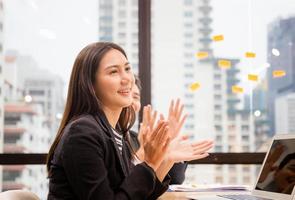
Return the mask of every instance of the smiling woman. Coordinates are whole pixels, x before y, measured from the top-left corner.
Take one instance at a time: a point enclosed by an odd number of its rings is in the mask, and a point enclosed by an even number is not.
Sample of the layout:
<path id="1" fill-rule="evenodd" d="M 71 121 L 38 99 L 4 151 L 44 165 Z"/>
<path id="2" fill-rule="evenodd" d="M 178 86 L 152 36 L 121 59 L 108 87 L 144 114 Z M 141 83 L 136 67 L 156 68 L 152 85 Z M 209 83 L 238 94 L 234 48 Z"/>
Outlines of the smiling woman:
<path id="1" fill-rule="evenodd" d="M 106 104 L 102 103 L 102 107 L 107 109 L 110 108 L 115 109 L 119 109 L 119 111 L 124 107 L 130 105 L 132 101 L 131 92 L 132 87 L 134 83 L 134 77 L 131 68 L 127 59 L 125 55 L 118 50 L 113 49 L 108 52 L 105 55 L 101 60 L 99 69 L 98 69 L 96 74 L 97 78 L 97 81 L 94 86 L 95 91 L 100 101 Z"/>
<path id="2" fill-rule="evenodd" d="M 186 117 L 182 115 L 183 106 L 179 100 L 175 103 L 171 102 L 169 115 L 166 122 L 162 116 L 156 121 L 156 116 L 151 114 L 150 106 L 145 107 L 143 125 L 140 130 L 141 139 L 139 162 L 133 163 L 134 154 L 127 135 L 134 122 L 135 115 L 132 105 L 133 100 L 132 91 L 134 84 L 134 75 L 131 70 L 124 50 L 116 44 L 107 42 L 98 42 L 86 46 L 77 57 L 72 70 L 65 110 L 58 132 L 48 154 L 47 165 L 49 177 L 49 189 L 48 200 L 59 199 L 121 199 L 156 199 L 167 190 L 170 178 L 168 172 L 175 163 L 185 161 L 204 158 L 208 155 L 207 151 L 212 147 L 212 141 L 206 141 L 191 144 L 181 137 L 177 137 Z"/>
<path id="3" fill-rule="evenodd" d="M 49 190 L 48 199 L 66 198 L 71 199 L 143 199 L 147 197 L 154 199 L 161 195 L 167 188 L 168 182 L 162 179 L 162 174 L 158 174 L 157 170 L 164 158 L 169 142 L 167 123 L 161 121 L 156 128 L 150 132 L 154 139 L 153 144 L 145 148 L 145 157 L 142 163 L 132 167 L 131 158 L 131 152 L 125 139 L 126 134 L 134 122 L 134 111 L 131 105 L 132 101 L 131 90 L 134 83 L 134 77 L 123 49 L 114 43 L 95 43 L 89 45 L 82 50 L 77 57 L 72 71 L 65 110 L 59 130 L 48 156 L 47 167 L 49 175 Z"/>

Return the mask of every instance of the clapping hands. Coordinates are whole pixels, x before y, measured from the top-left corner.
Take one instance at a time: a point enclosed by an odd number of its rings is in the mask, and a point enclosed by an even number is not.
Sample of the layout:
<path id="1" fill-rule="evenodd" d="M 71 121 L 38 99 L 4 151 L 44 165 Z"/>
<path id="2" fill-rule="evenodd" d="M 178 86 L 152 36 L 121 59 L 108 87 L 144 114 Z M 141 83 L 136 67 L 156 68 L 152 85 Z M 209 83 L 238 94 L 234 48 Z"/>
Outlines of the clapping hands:
<path id="1" fill-rule="evenodd" d="M 201 159 L 209 155 L 208 152 L 213 146 L 213 142 L 208 140 L 193 142 L 189 141 L 187 136 L 180 136 L 180 131 L 186 119 L 187 115 L 183 115 L 183 106 L 178 98 L 175 103 L 174 100 L 172 100 L 169 107 L 169 111 L 167 119 L 166 121 L 164 115 L 160 115 L 160 118 L 157 122 L 157 112 L 152 110 L 150 105 L 144 107 L 143 112 L 143 120 L 140 127 L 139 134 L 138 138 L 140 143 L 140 148 L 137 153 L 138 157 L 142 160 L 152 164 L 155 169 L 162 160 L 168 160 L 173 163 L 192 160 Z M 161 154 L 157 156 L 155 154 Z"/>

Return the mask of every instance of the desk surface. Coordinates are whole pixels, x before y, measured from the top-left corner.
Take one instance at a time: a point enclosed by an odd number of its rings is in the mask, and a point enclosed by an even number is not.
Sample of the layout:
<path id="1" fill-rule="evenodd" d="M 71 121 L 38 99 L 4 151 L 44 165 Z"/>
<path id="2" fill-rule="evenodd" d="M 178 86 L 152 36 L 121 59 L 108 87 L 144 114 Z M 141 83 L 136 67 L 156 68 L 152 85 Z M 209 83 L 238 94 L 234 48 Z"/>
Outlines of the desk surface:
<path id="1" fill-rule="evenodd" d="M 157 199 L 162 200 L 189 200 L 191 199 L 186 196 L 198 195 L 199 196 L 206 197 L 219 194 L 237 194 L 235 193 L 242 194 L 249 194 L 252 192 L 246 191 L 233 191 L 231 192 L 166 192 L 159 198 Z"/>

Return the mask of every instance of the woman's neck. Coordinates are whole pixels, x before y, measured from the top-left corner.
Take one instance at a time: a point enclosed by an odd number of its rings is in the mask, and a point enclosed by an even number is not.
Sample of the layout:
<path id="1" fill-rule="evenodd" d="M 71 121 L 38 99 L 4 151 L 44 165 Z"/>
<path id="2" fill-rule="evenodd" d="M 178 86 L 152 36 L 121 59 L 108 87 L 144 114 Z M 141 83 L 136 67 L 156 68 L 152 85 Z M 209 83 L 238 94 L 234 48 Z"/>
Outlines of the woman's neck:
<path id="1" fill-rule="evenodd" d="M 121 108 L 119 109 L 111 109 L 107 107 L 103 107 L 103 110 L 105 114 L 108 121 L 113 128 L 115 128 L 120 116 L 122 110 Z"/>

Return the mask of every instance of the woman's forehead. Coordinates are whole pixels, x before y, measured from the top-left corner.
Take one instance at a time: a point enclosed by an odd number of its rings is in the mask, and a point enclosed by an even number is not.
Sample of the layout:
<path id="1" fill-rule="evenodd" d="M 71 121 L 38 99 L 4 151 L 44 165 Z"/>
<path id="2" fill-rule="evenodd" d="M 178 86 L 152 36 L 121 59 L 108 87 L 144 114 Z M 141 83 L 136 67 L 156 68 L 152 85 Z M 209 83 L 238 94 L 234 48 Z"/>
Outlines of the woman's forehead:
<path id="1" fill-rule="evenodd" d="M 129 64 L 127 59 L 124 55 L 123 53 L 116 49 L 112 49 L 106 53 L 103 57 L 100 62 L 101 67 L 115 66 L 119 66 Z"/>

